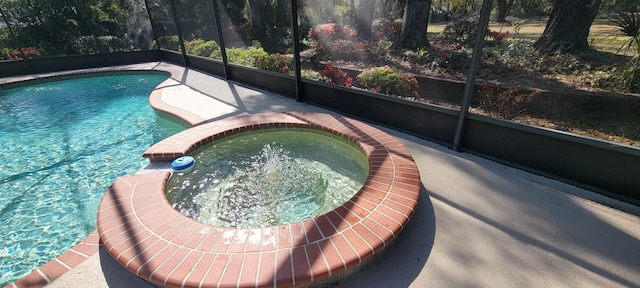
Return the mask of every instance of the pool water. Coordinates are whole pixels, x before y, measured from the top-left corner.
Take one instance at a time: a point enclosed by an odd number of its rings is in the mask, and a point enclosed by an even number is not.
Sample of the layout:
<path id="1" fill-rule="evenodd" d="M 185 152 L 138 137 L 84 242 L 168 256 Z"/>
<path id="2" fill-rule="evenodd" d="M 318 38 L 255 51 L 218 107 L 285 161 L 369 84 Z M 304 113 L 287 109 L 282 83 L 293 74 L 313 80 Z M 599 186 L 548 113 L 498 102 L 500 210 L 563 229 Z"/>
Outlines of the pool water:
<path id="1" fill-rule="evenodd" d="M 175 172 L 167 184 L 167 198 L 174 208 L 183 214 L 201 222 L 217 226 L 243 228 L 251 228 L 277 225 L 302 221 L 324 214 L 343 204 L 356 194 L 362 186 L 368 174 L 368 161 L 361 149 L 354 144 L 336 136 L 307 129 L 287 128 L 247 132 L 224 138 L 193 153 L 196 164 L 189 172 Z"/>
<path id="2" fill-rule="evenodd" d="M 148 96 L 155 87 L 168 77 L 163 75 L 149 74 L 110 74 L 106 76 L 87 77 L 44 83 L 5 90 L 5 95 L 0 97 L 0 224 L 0 287 L 16 280 L 61 254 L 87 236 L 96 226 L 96 210 L 102 195 L 115 178 L 122 175 L 134 173 L 149 162 L 140 156 L 150 145 L 183 129 L 174 123 L 157 118 L 148 103 Z"/>

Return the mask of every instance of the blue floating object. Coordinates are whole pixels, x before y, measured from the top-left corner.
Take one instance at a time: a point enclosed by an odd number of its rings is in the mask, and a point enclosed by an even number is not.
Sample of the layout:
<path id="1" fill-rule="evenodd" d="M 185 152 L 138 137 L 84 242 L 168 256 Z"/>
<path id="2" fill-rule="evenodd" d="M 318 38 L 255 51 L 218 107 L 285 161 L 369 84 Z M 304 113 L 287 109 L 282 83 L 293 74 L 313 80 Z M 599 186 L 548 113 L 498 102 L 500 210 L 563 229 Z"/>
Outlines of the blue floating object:
<path id="1" fill-rule="evenodd" d="M 193 166 L 195 162 L 194 158 L 190 156 L 183 156 L 172 161 L 171 166 L 172 170 L 176 172 L 184 172 Z"/>

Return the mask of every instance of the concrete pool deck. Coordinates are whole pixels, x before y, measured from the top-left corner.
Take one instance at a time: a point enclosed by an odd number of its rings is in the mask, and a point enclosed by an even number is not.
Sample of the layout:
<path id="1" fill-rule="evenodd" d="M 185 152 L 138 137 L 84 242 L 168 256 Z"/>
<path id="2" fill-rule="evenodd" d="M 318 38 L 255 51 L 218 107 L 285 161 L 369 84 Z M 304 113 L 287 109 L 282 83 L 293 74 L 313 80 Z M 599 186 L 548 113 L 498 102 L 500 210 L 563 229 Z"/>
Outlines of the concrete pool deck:
<path id="1" fill-rule="evenodd" d="M 639 208 L 563 183 L 506 166 L 469 154 L 452 151 L 443 146 L 390 129 L 373 125 L 398 139 L 406 146 L 418 166 L 422 182 L 421 197 L 412 219 L 391 247 L 381 256 L 362 271 L 337 283 L 337 287 L 640 287 L 640 212 Z M 170 71 L 175 81 L 162 90 L 161 99 L 168 105 L 189 111 L 203 119 L 214 120 L 240 115 L 277 111 L 297 111 L 339 114 L 257 89 L 226 81 L 196 71 L 165 63 L 148 63 L 137 65 L 90 70 L 154 69 Z M 126 271 L 102 249 L 50 283 L 47 287 L 154 287 Z M 4 78 L 0 82 L 18 80 Z"/>

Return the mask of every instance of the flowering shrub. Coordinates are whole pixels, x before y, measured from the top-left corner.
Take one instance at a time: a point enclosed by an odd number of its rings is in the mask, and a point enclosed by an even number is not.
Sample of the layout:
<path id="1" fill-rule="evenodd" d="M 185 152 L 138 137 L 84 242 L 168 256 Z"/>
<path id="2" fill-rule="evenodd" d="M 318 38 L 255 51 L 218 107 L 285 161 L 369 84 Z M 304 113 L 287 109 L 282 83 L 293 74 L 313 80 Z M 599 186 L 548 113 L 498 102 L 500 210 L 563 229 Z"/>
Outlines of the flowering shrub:
<path id="1" fill-rule="evenodd" d="M 455 43 L 451 43 L 444 39 L 441 40 L 433 43 L 432 45 L 433 49 L 437 52 L 442 53 L 443 57 L 445 58 L 449 58 L 452 54 L 453 53 L 457 52 L 463 49 L 463 46 L 459 44 Z"/>
<path id="2" fill-rule="evenodd" d="M 366 56 L 366 52 L 371 47 L 364 43 L 356 41 L 339 39 L 339 40 L 334 41 L 329 45 L 320 45 L 317 47 L 317 51 L 319 54 L 326 55 L 333 59 L 352 60 L 363 60 Z"/>
<path id="3" fill-rule="evenodd" d="M 22 52 L 21 54 L 19 49 L 12 50 L 7 53 L 7 56 L 9 60 L 23 60 L 23 56 L 29 59 L 31 59 L 35 56 L 39 56 L 41 55 L 39 51 L 34 47 L 23 47 L 22 49 L 21 47 Z"/>
<path id="4" fill-rule="evenodd" d="M 412 97 L 419 100 L 421 97 L 417 91 L 418 89 L 418 82 L 412 74 L 406 73 L 402 73 L 388 66 L 377 67 L 364 71 L 358 75 L 358 81 L 361 86 L 373 92 L 404 97 Z"/>
<path id="5" fill-rule="evenodd" d="M 485 42 L 488 45 L 501 45 L 506 43 L 506 39 L 509 35 L 509 31 L 502 32 L 502 33 L 498 31 L 493 31 L 488 29 L 486 34 L 489 39 Z"/>
<path id="6" fill-rule="evenodd" d="M 342 39 L 348 39 L 356 37 L 356 31 L 348 26 L 341 25 L 334 23 L 326 23 L 317 25 L 311 29 L 310 35 L 311 39 L 317 42 L 322 43 L 330 43 L 337 40 Z"/>
<path id="7" fill-rule="evenodd" d="M 374 25 L 375 36 L 378 41 L 382 40 L 395 41 L 399 39 L 403 23 L 400 19 L 392 22 L 385 19 L 380 20 L 375 22 Z"/>
<path id="8" fill-rule="evenodd" d="M 321 75 L 320 81 L 331 83 L 348 87 L 352 87 L 352 78 L 347 76 L 349 75 L 341 69 L 333 67 L 334 66 L 327 65 L 324 70 L 320 72 L 320 77 Z"/>
<path id="9" fill-rule="evenodd" d="M 276 53 L 277 54 L 262 55 L 257 58 L 255 62 L 257 67 L 261 69 L 287 74 L 293 70 L 290 68 L 294 66 L 293 59 L 292 55 L 287 55 Z"/>
<path id="10" fill-rule="evenodd" d="M 358 41 L 354 41 L 356 34 L 355 30 L 346 26 L 333 23 L 329 23 L 325 24 L 319 24 L 312 28 L 309 36 L 316 44 L 317 53 L 321 56 L 327 56 L 332 59 L 351 60 L 363 60 L 366 56 L 370 46 L 364 43 Z"/>

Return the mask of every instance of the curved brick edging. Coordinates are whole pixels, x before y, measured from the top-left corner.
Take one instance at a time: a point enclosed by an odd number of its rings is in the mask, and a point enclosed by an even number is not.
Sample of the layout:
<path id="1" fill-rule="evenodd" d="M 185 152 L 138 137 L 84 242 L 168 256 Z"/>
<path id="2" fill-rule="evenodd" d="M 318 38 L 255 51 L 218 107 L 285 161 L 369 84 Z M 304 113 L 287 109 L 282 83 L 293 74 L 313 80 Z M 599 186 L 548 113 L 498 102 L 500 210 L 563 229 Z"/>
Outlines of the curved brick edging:
<path id="1" fill-rule="evenodd" d="M 33 287 L 43 287 L 86 260 L 88 258 L 98 252 L 100 246 L 99 241 L 99 236 L 96 228 L 87 237 L 61 255 L 42 266 L 34 270 L 25 276 L 4 287 L 6 288 Z"/>
<path id="2" fill-rule="evenodd" d="M 170 286 L 203 287 L 281 287 L 304 285 L 338 277 L 366 262 L 385 247 L 398 235 L 409 220 L 417 204 L 420 188 L 418 169 L 407 149 L 393 137 L 364 123 L 351 119 L 327 114 L 290 112 L 286 113 L 267 113 L 235 117 L 200 125 L 172 136 L 151 147 L 144 155 L 152 161 L 170 161 L 220 137 L 245 130 L 285 126 L 308 127 L 338 134 L 360 146 L 369 159 L 370 173 L 363 187 L 351 200 L 329 213 L 306 221 L 272 227 L 245 229 L 216 227 L 198 222 L 182 215 L 172 208 L 164 194 L 169 172 L 125 176 L 117 179 L 106 193 L 98 209 L 98 231 L 105 248 L 111 256 L 136 275 L 155 284 Z"/>

